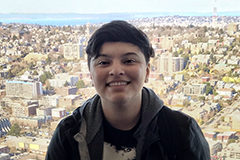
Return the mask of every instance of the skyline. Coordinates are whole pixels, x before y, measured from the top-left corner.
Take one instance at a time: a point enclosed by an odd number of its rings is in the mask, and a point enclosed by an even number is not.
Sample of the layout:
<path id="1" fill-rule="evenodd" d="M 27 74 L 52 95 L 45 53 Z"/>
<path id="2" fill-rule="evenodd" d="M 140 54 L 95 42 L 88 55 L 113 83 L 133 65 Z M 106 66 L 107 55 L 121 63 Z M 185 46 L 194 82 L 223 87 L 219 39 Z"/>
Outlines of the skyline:
<path id="1" fill-rule="evenodd" d="M 195 0 L 180 0 L 176 1 L 172 0 L 151 0 L 151 4 L 148 0 L 131 0 L 133 1 L 125 0 L 120 1 L 118 0 L 103 0 L 99 1 L 93 0 L 88 0 L 86 3 L 82 0 L 77 1 L 73 0 L 50 0 L 52 1 L 44 0 L 24 0 L 20 1 L 16 0 L 0 0 L 0 13 L 4 14 L 17 13 L 70 13 L 87 14 L 110 13 L 120 13 L 127 12 L 131 13 L 138 12 L 189 12 L 206 13 L 213 12 L 213 7 L 217 7 L 217 12 L 222 12 L 239 11 L 240 1 L 238 0 L 203 0 L 199 1 Z"/>

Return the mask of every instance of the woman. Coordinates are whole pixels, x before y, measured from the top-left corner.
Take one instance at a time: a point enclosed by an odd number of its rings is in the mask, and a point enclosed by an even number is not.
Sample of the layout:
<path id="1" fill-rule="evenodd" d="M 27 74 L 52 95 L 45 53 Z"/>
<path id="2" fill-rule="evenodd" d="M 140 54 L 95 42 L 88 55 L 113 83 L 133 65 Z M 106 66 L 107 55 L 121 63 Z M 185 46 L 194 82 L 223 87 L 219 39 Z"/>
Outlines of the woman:
<path id="1" fill-rule="evenodd" d="M 150 69 L 149 59 L 154 56 L 154 52 L 146 35 L 141 31 L 125 21 L 113 21 L 99 28 L 92 36 L 89 41 L 86 51 L 88 55 L 88 65 L 92 81 L 97 93 L 82 106 L 76 109 L 73 114 L 60 122 L 51 140 L 46 157 L 47 160 L 59 160 L 63 159 L 74 160 L 108 160 L 112 159 L 119 160 L 152 160 L 156 159 L 167 160 L 210 160 L 209 147 L 199 127 L 194 119 L 182 113 L 172 110 L 165 106 L 156 94 L 151 90 L 142 86 L 148 81 Z"/>

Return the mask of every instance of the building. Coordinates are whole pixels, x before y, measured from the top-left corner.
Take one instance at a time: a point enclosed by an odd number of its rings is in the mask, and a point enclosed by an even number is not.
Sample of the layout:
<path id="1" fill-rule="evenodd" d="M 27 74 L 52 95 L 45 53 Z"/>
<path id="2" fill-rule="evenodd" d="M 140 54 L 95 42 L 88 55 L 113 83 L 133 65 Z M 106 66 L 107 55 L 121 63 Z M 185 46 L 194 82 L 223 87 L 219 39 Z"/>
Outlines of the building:
<path id="1" fill-rule="evenodd" d="M 15 103 L 11 105 L 12 111 L 12 116 L 29 116 L 36 115 L 36 109 L 38 106 L 39 105 L 33 104 L 28 106 L 24 106 L 24 105 L 17 103 Z"/>
<path id="2" fill-rule="evenodd" d="M 0 160 L 10 160 L 10 155 L 6 153 L 1 153 L 0 151 Z"/>
<path id="3" fill-rule="evenodd" d="M 213 141 L 212 140 L 208 141 L 208 142 L 210 150 L 210 154 L 212 155 L 216 155 L 218 151 L 219 153 L 221 151 L 223 147 L 222 148 L 222 143 L 221 143 L 217 141 Z"/>
<path id="4" fill-rule="evenodd" d="M 57 91 L 58 96 L 59 95 L 66 96 L 71 95 L 75 95 L 76 94 L 78 89 L 75 87 L 61 87 L 63 88 L 58 88 Z"/>
<path id="5" fill-rule="evenodd" d="M 85 61 L 80 61 L 81 65 L 81 72 L 89 72 L 88 63 Z"/>
<path id="6" fill-rule="evenodd" d="M 42 106 L 42 107 L 36 109 L 37 116 L 51 116 L 52 110 L 54 107 L 46 107 Z"/>
<path id="7" fill-rule="evenodd" d="M 215 132 L 205 132 L 204 135 L 207 140 L 212 140 L 216 138 L 217 138 L 217 133 Z"/>
<path id="8" fill-rule="evenodd" d="M 6 96 L 9 97 L 21 97 L 25 98 L 36 99 L 43 94 L 42 85 L 42 83 L 40 82 L 33 82 L 15 81 L 7 81 L 6 84 Z"/>
<path id="9" fill-rule="evenodd" d="M 48 118 L 41 116 L 43 117 L 37 116 L 39 117 L 11 117 L 10 119 L 11 123 L 15 123 L 17 122 L 21 126 L 36 127 L 40 128 L 42 125 L 43 124 L 48 120 L 52 118 L 50 118 L 46 119 Z"/>
<path id="10" fill-rule="evenodd" d="M 32 152 L 38 152 L 40 154 L 45 155 L 47 151 L 48 146 L 50 142 L 50 140 L 48 139 L 43 138 L 27 137 L 19 137 L 17 138 L 16 138 L 12 140 L 15 145 L 16 149 L 29 151 Z"/>
<path id="11" fill-rule="evenodd" d="M 206 86 L 208 85 L 205 84 L 195 84 L 191 85 L 187 85 L 183 86 L 183 93 L 186 95 L 204 95 L 206 90 Z"/>
<path id="12" fill-rule="evenodd" d="M 173 47 L 174 43 L 173 37 L 168 37 L 162 36 L 161 38 L 160 36 L 158 40 L 161 48 L 169 50 Z"/>
<path id="13" fill-rule="evenodd" d="M 215 91 L 219 94 L 218 95 L 226 97 L 232 97 L 233 95 L 233 89 L 231 88 L 225 88 L 221 89 L 218 89 Z"/>
<path id="14" fill-rule="evenodd" d="M 66 110 L 63 108 L 56 108 L 52 109 L 52 117 L 55 118 L 62 118 L 66 116 Z"/>
<path id="15" fill-rule="evenodd" d="M 157 68 L 158 72 L 162 73 L 163 75 L 167 75 L 172 76 L 173 74 L 173 73 L 182 71 L 184 68 L 184 61 L 183 57 L 173 57 L 172 53 L 164 53 L 159 57 L 158 62 Z"/>
<path id="16" fill-rule="evenodd" d="M 64 107 L 66 107 L 71 106 L 75 104 L 74 102 L 78 100 L 79 100 L 80 96 L 81 95 L 67 95 L 69 96 L 60 97 L 59 100 L 59 106 Z"/>
<path id="17" fill-rule="evenodd" d="M 68 59 L 69 60 L 75 59 L 79 59 L 83 57 L 84 57 L 83 46 L 82 44 L 65 44 L 63 45 L 64 49 L 64 58 Z"/>
<path id="18" fill-rule="evenodd" d="M 47 106 L 52 106 L 56 107 L 59 103 L 59 99 L 61 96 L 62 95 L 58 95 L 54 94 L 56 95 L 50 95 L 52 96 L 47 95 L 42 97 L 39 101 L 39 105 L 42 106 L 40 105 Z"/>
<path id="19" fill-rule="evenodd" d="M 10 152 L 10 148 L 8 146 L 4 145 L 0 145 L 0 153 L 9 153 Z"/>

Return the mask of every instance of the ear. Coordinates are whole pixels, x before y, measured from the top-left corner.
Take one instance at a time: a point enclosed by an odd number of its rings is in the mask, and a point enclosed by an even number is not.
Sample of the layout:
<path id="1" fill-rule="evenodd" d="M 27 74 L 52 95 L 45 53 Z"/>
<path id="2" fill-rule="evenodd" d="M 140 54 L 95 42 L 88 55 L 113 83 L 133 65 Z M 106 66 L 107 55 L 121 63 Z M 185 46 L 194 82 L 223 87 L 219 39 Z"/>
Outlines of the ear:
<path id="1" fill-rule="evenodd" d="M 91 71 L 90 73 L 90 77 L 93 88 L 94 86 L 94 80 L 93 82 Z"/>
<path id="2" fill-rule="evenodd" d="M 143 82 L 148 83 L 148 81 L 150 73 L 150 63 L 148 63 L 146 69 L 146 74 L 145 81 Z"/>

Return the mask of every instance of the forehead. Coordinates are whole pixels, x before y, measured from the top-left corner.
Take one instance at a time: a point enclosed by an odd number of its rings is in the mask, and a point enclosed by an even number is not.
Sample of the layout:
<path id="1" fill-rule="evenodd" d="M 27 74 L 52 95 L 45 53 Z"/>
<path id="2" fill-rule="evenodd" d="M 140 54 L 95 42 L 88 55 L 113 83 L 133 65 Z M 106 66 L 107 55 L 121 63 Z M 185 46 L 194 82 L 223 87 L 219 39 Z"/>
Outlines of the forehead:
<path id="1" fill-rule="evenodd" d="M 138 46 L 131 43 L 121 42 L 105 42 L 101 47 L 99 53 L 100 54 L 107 54 L 126 53 L 130 52 L 142 54 L 143 56 L 143 54 Z"/>

